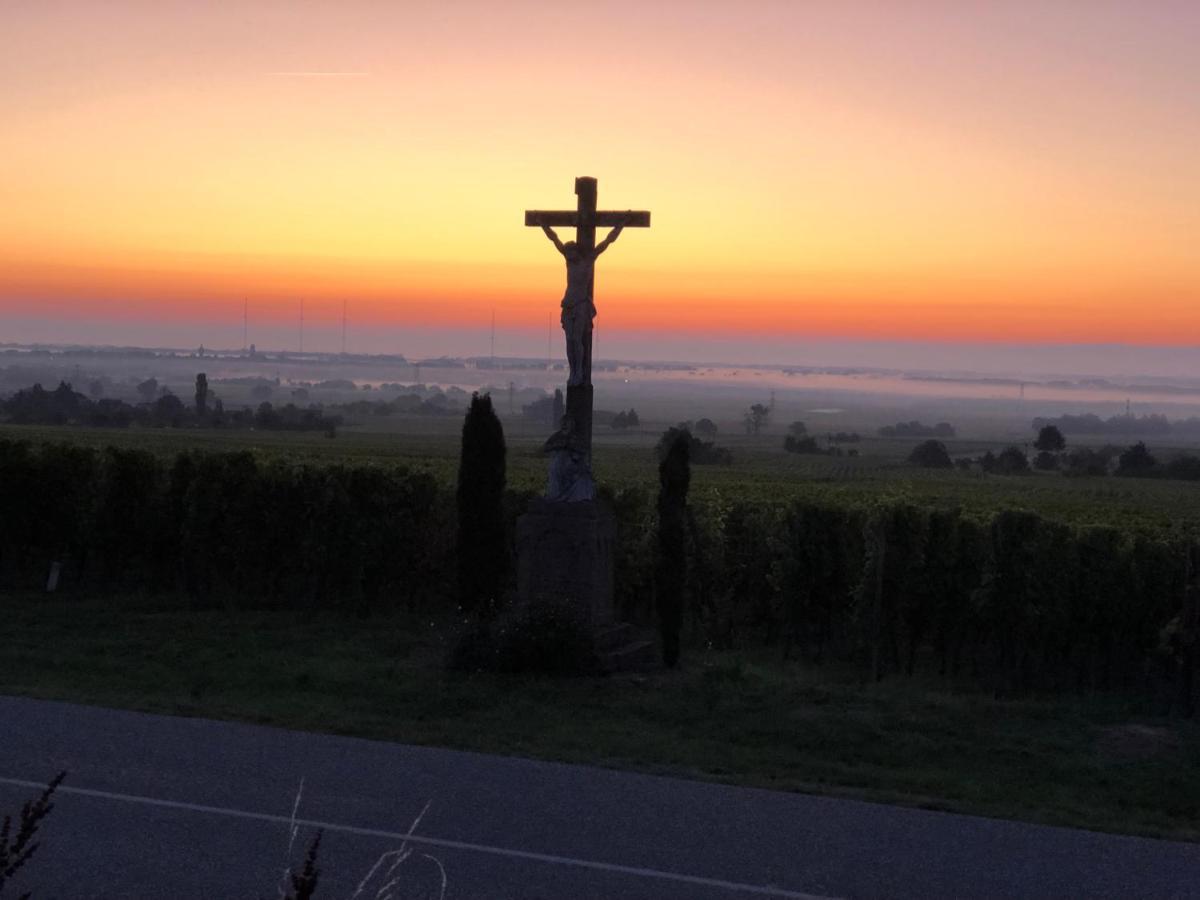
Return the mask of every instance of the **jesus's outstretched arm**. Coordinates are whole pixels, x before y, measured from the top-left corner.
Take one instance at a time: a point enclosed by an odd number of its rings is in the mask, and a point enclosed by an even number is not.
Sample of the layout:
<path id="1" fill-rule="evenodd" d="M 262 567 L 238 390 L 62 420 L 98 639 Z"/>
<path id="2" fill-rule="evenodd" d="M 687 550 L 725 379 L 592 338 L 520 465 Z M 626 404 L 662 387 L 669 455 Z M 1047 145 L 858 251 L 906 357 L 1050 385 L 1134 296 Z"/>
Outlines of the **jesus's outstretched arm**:
<path id="1" fill-rule="evenodd" d="M 565 249 L 563 244 L 554 231 L 548 225 L 542 225 L 542 230 L 553 243 L 560 253 L 565 253 Z"/>
<path id="2" fill-rule="evenodd" d="M 594 254 L 597 256 L 604 252 L 619 236 L 625 226 L 624 222 L 616 226 L 601 243 L 595 247 Z"/>

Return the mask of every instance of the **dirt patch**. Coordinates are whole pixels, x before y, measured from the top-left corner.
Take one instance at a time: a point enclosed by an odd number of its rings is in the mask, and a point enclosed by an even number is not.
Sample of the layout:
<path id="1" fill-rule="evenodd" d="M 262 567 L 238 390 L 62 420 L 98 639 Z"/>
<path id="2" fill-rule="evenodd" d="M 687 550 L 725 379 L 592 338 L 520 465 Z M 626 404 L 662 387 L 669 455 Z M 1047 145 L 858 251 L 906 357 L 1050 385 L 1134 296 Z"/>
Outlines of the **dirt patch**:
<path id="1" fill-rule="evenodd" d="M 1134 723 L 1128 723 L 1100 729 L 1096 748 L 1105 759 L 1116 762 L 1137 762 L 1154 760 L 1173 755 L 1181 746 L 1179 736 L 1168 728 Z"/>

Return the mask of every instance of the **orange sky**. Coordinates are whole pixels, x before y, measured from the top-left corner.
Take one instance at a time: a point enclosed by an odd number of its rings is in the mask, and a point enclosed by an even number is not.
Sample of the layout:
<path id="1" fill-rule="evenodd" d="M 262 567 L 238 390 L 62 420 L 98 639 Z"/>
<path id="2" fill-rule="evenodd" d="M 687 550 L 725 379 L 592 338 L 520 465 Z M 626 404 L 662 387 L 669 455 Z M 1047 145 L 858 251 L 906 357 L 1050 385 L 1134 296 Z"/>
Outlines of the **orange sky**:
<path id="1" fill-rule="evenodd" d="M 571 207 L 574 175 L 598 176 L 602 208 L 650 208 L 654 227 L 626 233 L 599 266 L 597 301 L 604 326 L 629 330 L 967 340 L 1200 344 L 1200 3 L 916 3 L 684 2 L 524 3 L 17 3 L 5 6 L 0 50 L 0 316 L 153 321 L 231 319 L 247 296 L 260 317 L 292 318 L 300 296 L 313 320 L 336 318 L 348 297 L 357 323 L 478 324 L 494 307 L 501 327 L 543 327 L 562 293 L 561 261 L 538 231 L 522 227 L 523 209 Z"/>

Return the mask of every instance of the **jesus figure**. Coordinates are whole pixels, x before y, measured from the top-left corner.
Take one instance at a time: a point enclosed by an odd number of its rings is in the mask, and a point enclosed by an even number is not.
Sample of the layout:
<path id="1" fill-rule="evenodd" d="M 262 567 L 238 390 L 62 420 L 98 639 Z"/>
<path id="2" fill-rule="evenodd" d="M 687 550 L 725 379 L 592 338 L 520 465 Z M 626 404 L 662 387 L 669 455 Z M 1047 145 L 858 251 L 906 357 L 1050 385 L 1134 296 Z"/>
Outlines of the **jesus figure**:
<path id="1" fill-rule="evenodd" d="M 588 338 L 596 312 L 592 295 L 593 276 L 595 259 L 615 241 L 624 227 L 623 223 L 614 228 L 604 240 L 589 252 L 579 247 L 575 241 L 562 242 L 552 228 L 543 224 L 543 231 L 565 258 L 567 271 L 567 287 L 561 303 L 561 323 L 565 334 L 569 369 L 568 386 L 583 385 L 590 370 L 586 357 L 588 350 Z"/>

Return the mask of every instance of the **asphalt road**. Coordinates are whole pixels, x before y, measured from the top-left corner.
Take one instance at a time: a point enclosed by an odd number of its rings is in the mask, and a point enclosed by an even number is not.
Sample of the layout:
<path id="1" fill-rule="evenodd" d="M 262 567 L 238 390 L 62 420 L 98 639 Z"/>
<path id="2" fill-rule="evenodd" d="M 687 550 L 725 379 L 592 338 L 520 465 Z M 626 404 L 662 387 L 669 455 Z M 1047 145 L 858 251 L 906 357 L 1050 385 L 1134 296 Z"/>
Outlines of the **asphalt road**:
<path id="1" fill-rule="evenodd" d="M 349 897 L 382 854 L 399 850 L 413 821 L 429 805 L 406 847 L 412 851 L 394 873 L 396 898 L 440 897 L 455 898 L 570 898 L 935 897 L 1200 897 L 1200 845 L 1149 840 L 556 764 L 211 721 L 160 716 L 0 696 L 0 810 L 11 811 L 60 769 L 70 773 L 43 831 L 43 846 L 15 885 L 40 897 L 173 898 L 275 897 L 286 862 L 294 801 L 302 780 L 294 861 L 317 826 L 324 828 L 318 898 Z M 361 896 L 375 898 L 382 883 L 377 877 Z"/>

